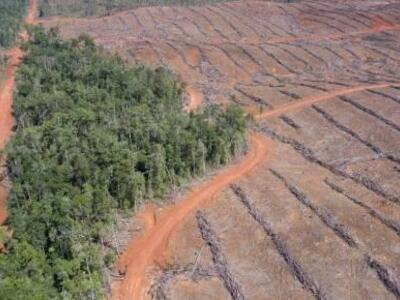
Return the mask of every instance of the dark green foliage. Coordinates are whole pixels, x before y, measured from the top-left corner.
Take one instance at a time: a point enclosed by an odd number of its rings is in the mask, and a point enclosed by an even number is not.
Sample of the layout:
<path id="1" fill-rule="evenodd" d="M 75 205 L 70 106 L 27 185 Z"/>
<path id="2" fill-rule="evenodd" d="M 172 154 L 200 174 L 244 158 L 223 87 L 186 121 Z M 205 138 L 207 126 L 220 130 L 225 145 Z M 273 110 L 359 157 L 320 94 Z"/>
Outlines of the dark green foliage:
<path id="1" fill-rule="evenodd" d="M 246 119 L 242 110 L 232 107 L 223 112 L 215 106 L 201 113 L 189 114 L 182 112 L 182 86 L 171 73 L 163 69 L 151 70 L 143 67 L 127 68 L 118 57 L 108 57 L 85 36 L 69 41 L 61 41 L 55 31 L 45 32 L 35 28 L 32 41 L 26 45 L 27 55 L 17 75 L 17 90 L 14 107 L 17 129 L 7 150 L 9 173 L 13 183 L 9 199 L 10 224 L 14 231 L 14 236 L 8 248 L 9 254 L 0 256 L 0 299 L 101 299 L 103 292 L 102 270 L 110 264 L 111 252 L 101 245 L 102 236 L 112 221 L 113 211 L 132 208 L 139 202 L 151 197 L 161 197 L 172 187 L 193 176 L 203 174 L 207 167 L 226 163 L 244 148 Z"/>
<path id="2" fill-rule="evenodd" d="M 0 47 L 7 47 L 11 45 L 15 40 L 20 31 L 21 23 L 26 11 L 27 4 L 28 0 L 1 0 L 0 3 Z"/>
<path id="3" fill-rule="evenodd" d="M 201 5 L 220 2 L 224 0 L 41 0 L 39 17 L 45 17 L 57 15 L 81 17 L 96 15 L 106 15 L 113 11 L 118 10 L 147 6 L 156 6 L 163 5 L 161 6 L 176 5 Z"/>
<path id="4" fill-rule="evenodd" d="M 1 86 L 1 82 L 5 77 L 5 76 L 4 72 L 6 68 L 8 63 L 8 59 L 7 55 L 3 54 L 0 53 L 0 84 Z"/>

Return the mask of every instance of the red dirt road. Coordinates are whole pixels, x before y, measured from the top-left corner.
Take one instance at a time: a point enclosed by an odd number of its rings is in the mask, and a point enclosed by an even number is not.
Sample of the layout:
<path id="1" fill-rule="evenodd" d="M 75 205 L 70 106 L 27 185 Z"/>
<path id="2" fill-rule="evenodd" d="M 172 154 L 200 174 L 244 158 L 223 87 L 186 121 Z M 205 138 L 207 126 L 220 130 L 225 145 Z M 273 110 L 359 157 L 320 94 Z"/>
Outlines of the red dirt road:
<path id="1" fill-rule="evenodd" d="M 124 281 L 116 283 L 113 287 L 112 299 L 118 300 L 125 299 L 141 299 L 145 298 L 146 289 L 148 285 L 146 274 L 149 268 L 156 263 L 163 264 L 167 258 L 168 243 L 169 239 L 192 213 L 203 204 L 225 188 L 231 183 L 250 172 L 256 167 L 266 160 L 267 154 L 271 149 L 271 145 L 264 137 L 253 132 L 250 137 L 251 143 L 251 149 L 241 161 L 241 162 L 223 171 L 212 180 L 201 185 L 188 194 L 185 198 L 167 211 L 161 218 L 156 225 L 131 244 L 120 258 L 118 266 L 120 271 L 125 273 Z"/>
<path id="2" fill-rule="evenodd" d="M 5 81 L 1 84 L 0 89 L 0 149 L 4 148 L 12 133 L 13 123 L 12 109 L 14 86 L 15 88 L 15 74 L 18 67 L 24 54 L 19 47 L 11 48 L 7 53 L 9 60 L 9 65 L 5 71 Z M 6 209 L 6 202 L 8 191 L 7 187 L 0 185 L 0 225 L 5 223 L 8 216 Z M 27 15 L 24 22 L 28 24 L 33 24 L 36 14 L 38 5 L 38 0 L 31 0 Z M 26 39 L 27 35 L 26 31 L 21 33 L 22 39 Z"/>

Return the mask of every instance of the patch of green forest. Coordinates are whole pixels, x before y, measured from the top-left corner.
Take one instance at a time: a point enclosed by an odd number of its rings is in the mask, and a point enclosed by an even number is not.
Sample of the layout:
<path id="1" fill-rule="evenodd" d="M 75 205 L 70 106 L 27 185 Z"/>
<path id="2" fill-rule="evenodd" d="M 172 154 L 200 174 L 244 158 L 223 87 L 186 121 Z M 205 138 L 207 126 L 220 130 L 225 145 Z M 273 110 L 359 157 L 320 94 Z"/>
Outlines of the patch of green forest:
<path id="1" fill-rule="evenodd" d="M 14 42 L 20 31 L 21 25 L 26 12 L 28 1 L 26 0 L 1 0 L 0 3 L 0 47 L 7 47 L 11 46 Z"/>
<path id="2" fill-rule="evenodd" d="M 66 41 L 61 40 L 54 29 L 47 32 L 37 28 L 32 30 L 32 39 L 24 46 L 27 54 L 17 74 L 17 88 L 14 107 L 17 129 L 7 149 L 8 171 L 13 184 L 8 201 L 10 227 L 15 231 L 7 246 L 9 252 L 0 256 L 0 299 L 102 299 L 104 295 L 103 270 L 113 264 L 114 253 L 103 245 L 102 238 L 114 220 L 115 211 L 127 210 L 147 199 L 164 196 L 172 186 L 176 186 L 192 177 L 204 174 L 209 167 L 225 164 L 244 150 L 247 119 L 243 111 L 235 106 L 222 110 L 215 106 L 198 113 L 185 113 L 182 109 L 183 85 L 167 70 L 160 68 L 153 70 L 141 66 L 127 67 L 118 56 L 108 56 L 86 36 Z"/>
<path id="3" fill-rule="evenodd" d="M 58 15 L 74 17 L 83 17 L 97 15 L 106 15 L 114 11 L 139 7 L 152 6 L 162 6 L 175 5 L 179 6 L 198 5 L 203 5 L 213 3 L 221 2 L 224 0 L 88 0 L 84 1 L 80 0 L 41 0 L 39 15 L 41 17 L 45 17 Z"/>

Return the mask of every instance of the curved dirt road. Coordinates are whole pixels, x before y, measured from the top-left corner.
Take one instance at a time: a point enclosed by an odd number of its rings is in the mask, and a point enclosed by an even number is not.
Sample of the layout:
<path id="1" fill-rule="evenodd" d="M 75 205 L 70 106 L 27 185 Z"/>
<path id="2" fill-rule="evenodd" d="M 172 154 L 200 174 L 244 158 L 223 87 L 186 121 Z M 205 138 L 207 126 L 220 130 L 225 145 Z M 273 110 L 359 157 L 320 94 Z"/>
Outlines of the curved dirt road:
<path id="1" fill-rule="evenodd" d="M 9 59 L 9 64 L 5 71 L 5 81 L 1 83 L 0 90 L 0 149 L 3 149 L 11 135 L 13 126 L 12 104 L 13 100 L 13 95 L 15 84 L 15 74 L 23 56 L 23 51 L 18 47 L 14 47 L 7 52 Z M 0 184 L 0 226 L 6 222 L 8 215 L 6 209 L 6 200 L 8 193 L 8 189 L 4 186 Z M 25 24 L 33 24 L 36 15 L 38 4 L 38 0 L 31 0 L 25 20 Z M 25 30 L 20 34 L 23 40 L 27 39 L 27 34 Z"/>

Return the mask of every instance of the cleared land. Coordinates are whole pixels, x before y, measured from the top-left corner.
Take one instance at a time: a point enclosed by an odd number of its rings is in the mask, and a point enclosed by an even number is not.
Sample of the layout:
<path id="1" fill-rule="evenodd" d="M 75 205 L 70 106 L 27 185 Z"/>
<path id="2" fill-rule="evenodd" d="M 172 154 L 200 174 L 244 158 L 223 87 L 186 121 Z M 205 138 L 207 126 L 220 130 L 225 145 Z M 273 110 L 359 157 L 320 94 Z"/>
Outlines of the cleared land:
<path id="1" fill-rule="evenodd" d="M 202 7 L 151 7 L 121 12 L 107 17 L 87 19 L 58 19 L 46 21 L 46 26 L 58 24 L 64 36 L 74 36 L 82 32 L 88 32 L 107 49 L 121 53 L 128 61 L 168 66 L 180 75 L 205 105 L 212 103 L 237 103 L 258 115 L 257 128 L 274 146 L 257 170 L 237 182 L 202 208 L 200 213 L 190 216 L 179 232 L 167 236 L 167 263 L 146 274 L 153 280 L 148 295 L 158 299 L 310 299 L 395 299 L 400 297 L 400 94 L 400 4 L 395 1 L 304 1 L 288 4 L 269 2 L 234 2 Z M 128 299 L 131 295 L 122 293 L 115 298 Z"/>

